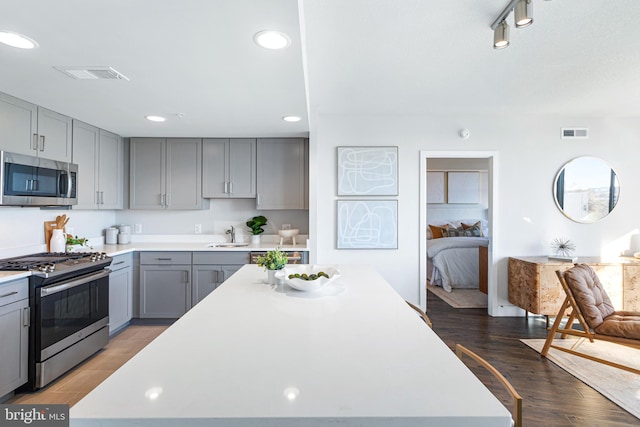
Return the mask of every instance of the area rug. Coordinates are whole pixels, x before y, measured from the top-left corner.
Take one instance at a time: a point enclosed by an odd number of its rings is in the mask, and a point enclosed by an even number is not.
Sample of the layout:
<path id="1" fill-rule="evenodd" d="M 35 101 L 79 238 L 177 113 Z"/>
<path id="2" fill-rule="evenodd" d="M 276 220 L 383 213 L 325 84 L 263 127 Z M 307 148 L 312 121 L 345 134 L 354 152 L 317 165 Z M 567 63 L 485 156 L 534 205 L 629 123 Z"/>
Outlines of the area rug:
<path id="1" fill-rule="evenodd" d="M 636 417 L 640 419 L 640 376 L 629 372 L 566 353 L 562 351 L 550 348 L 547 358 Z M 582 339 L 555 339 L 554 345 L 575 349 L 581 352 L 635 368 L 640 370 L 640 350 L 601 341 L 591 343 Z M 539 353 L 545 344 L 545 339 L 521 339 L 522 342 Z"/>
<path id="2" fill-rule="evenodd" d="M 451 306 L 455 308 L 487 308 L 487 295 L 481 292 L 477 289 L 453 289 L 450 293 L 439 287 L 427 284 L 427 290 L 431 292 Z"/>

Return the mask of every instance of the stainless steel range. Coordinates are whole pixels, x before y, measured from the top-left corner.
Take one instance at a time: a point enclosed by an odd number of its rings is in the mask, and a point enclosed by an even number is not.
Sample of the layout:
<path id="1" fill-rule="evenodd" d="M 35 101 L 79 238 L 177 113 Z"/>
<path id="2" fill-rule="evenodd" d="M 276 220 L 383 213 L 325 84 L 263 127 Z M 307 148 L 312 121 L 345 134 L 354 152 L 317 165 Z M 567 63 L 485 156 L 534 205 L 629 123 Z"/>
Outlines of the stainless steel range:
<path id="1" fill-rule="evenodd" d="M 29 293 L 30 320 L 29 341 L 29 382 L 21 389 L 34 390 L 43 387 L 106 345 L 108 340 L 109 275 L 111 271 L 107 268 L 113 259 L 103 253 L 41 253 L 0 260 L 0 270 L 31 271 Z"/>

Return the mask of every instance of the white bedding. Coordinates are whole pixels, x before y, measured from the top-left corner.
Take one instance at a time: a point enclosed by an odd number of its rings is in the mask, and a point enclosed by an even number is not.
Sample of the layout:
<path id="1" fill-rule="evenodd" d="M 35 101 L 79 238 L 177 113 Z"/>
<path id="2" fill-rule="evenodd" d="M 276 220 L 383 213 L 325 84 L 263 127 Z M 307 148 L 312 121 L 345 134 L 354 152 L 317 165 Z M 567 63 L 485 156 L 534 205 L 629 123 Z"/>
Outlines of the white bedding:
<path id="1" fill-rule="evenodd" d="M 479 279 L 478 246 L 488 246 L 489 239 L 485 237 L 446 237 L 428 240 L 427 246 L 428 266 L 430 274 L 429 281 L 434 285 L 442 286 L 445 291 L 450 292 L 454 288 L 479 288 Z"/>

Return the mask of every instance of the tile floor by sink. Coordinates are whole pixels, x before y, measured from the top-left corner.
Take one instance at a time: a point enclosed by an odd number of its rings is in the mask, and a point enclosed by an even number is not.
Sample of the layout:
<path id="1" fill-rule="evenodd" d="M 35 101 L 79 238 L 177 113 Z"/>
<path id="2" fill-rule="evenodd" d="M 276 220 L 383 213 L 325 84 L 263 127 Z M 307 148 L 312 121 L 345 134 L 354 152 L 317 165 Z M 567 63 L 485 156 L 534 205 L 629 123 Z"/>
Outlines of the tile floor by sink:
<path id="1" fill-rule="evenodd" d="M 32 393 L 22 393 L 18 394 L 5 403 L 27 404 L 67 404 L 71 406 L 76 403 L 165 330 L 169 325 L 134 325 L 128 327 L 118 334 L 112 337 L 106 347 L 84 362 L 44 388 Z"/>

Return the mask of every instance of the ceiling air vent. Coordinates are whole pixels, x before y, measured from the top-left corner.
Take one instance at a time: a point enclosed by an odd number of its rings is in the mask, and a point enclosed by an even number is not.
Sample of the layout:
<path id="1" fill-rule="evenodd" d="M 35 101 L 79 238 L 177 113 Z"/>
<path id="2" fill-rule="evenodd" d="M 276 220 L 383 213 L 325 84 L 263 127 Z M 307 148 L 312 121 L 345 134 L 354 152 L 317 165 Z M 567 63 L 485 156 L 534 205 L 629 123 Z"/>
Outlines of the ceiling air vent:
<path id="1" fill-rule="evenodd" d="M 106 80 L 129 80 L 128 78 L 111 67 L 107 66 L 64 66 L 60 67 L 53 67 L 74 79 L 85 80 L 99 80 L 97 79 Z"/>
<path id="2" fill-rule="evenodd" d="M 588 139 L 588 128 L 561 128 L 561 139 Z"/>

